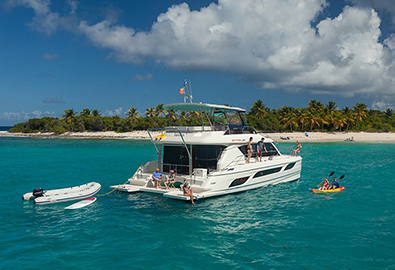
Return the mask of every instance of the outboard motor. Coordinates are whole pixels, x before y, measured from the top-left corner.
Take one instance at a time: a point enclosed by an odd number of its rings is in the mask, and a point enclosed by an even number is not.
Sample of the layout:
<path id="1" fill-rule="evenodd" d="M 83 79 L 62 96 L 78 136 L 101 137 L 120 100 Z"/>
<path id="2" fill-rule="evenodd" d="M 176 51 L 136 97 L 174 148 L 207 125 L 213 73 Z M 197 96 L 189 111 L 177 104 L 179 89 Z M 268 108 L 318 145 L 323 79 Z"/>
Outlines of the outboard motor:
<path id="1" fill-rule="evenodd" d="M 44 192 L 42 188 L 37 188 L 33 190 L 33 196 L 36 197 L 40 197 L 44 196 Z"/>

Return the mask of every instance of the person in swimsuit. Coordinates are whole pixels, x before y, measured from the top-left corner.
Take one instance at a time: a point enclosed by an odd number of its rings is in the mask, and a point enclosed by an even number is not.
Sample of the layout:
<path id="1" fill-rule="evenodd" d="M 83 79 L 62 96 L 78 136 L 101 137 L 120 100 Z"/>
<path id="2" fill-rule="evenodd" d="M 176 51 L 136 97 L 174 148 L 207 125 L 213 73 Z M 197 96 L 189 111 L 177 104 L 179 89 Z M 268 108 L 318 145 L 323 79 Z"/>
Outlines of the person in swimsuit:
<path id="1" fill-rule="evenodd" d="M 316 187 L 320 187 L 319 190 L 327 190 L 329 187 L 329 181 L 327 179 L 326 177 L 321 184 Z"/>
<path id="2" fill-rule="evenodd" d="M 184 196 L 189 196 L 192 203 L 193 204 L 194 204 L 193 191 L 192 187 L 190 185 L 186 180 L 183 186 L 183 190 Z"/>
<path id="3" fill-rule="evenodd" d="M 170 170 L 170 176 L 166 176 L 166 182 L 165 180 L 164 184 L 166 187 L 166 189 L 169 189 L 169 186 L 175 188 L 174 184 L 175 182 L 175 174 L 174 170 Z"/>
<path id="4" fill-rule="evenodd" d="M 292 155 L 293 156 L 297 156 L 298 152 L 299 154 L 302 147 L 301 144 L 297 141 L 296 140 L 296 145 L 292 148 L 294 149 Z"/>
<path id="5" fill-rule="evenodd" d="M 253 137 L 250 137 L 249 142 L 248 140 L 247 151 L 247 162 L 245 163 L 250 163 L 250 159 L 252 155 L 253 151 L 252 145 Z"/>

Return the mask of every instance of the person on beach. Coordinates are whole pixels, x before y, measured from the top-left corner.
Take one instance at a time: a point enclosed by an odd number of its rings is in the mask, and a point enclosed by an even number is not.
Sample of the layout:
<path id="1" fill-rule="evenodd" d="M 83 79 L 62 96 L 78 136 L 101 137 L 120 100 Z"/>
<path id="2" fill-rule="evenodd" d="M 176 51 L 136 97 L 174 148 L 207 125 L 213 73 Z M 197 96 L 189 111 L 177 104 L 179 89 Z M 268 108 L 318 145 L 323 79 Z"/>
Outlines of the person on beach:
<path id="1" fill-rule="evenodd" d="M 340 188 L 340 185 L 335 176 L 333 179 L 334 180 L 329 188 L 329 190 L 336 189 Z"/>
<path id="2" fill-rule="evenodd" d="M 249 142 L 248 140 L 247 151 L 247 162 L 245 163 L 250 163 L 250 159 L 252 155 L 253 151 L 252 145 L 253 137 L 250 137 Z"/>
<path id="3" fill-rule="evenodd" d="M 152 180 L 154 181 L 154 186 L 157 190 L 159 186 L 159 184 L 162 180 L 163 176 L 163 174 L 159 172 L 159 168 L 157 168 L 155 172 L 154 172 L 152 176 Z"/>
<path id="4" fill-rule="evenodd" d="M 266 147 L 264 143 L 264 139 L 262 136 L 261 141 L 259 141 L 257 145 L 258 147 L 257 156 L 257 160 L 261 162 L 262 160 L 262 155 L 263 149 L 267 154 L 267 150 Z"/>
<path id="5" fill-rule="evenodd" d="M 294 149 L 292 155 L 293 156 L 297 156 L 298 152 L 299 154 L 302 147 L 300 143 L 298 142 L 300 141 L 296 141 L 296 145 L 292 148 Z"/>
<path id="6" fill-rule="evenodd" d="M 328 182 L 327 178 L 324 178 L 323 182 L 319 185 L 316 187 L 320 187 L 319 190 L 327 190 L 329 187 L 329 180 Z"/>
<path id="7" fill-rule="evenodd" d="M 164 184 L 167 190 L 168 189 L 170 188 L 168 187 L 172 187 L 175 188 L 174 184 L 175 182 L 175 174 L 174 170 L 170 170 L 170 176 L 166 176 L 166 180 L 165 180 Z"/>
<path id="8" fill-rule="evenodd" d="M 193 191 L 192 187 L 190 185 L 186 180 L 183 186 L 183 192 L 184 196 L 189 196 L 192 203 L 193 204 L 194 204 Z"/>

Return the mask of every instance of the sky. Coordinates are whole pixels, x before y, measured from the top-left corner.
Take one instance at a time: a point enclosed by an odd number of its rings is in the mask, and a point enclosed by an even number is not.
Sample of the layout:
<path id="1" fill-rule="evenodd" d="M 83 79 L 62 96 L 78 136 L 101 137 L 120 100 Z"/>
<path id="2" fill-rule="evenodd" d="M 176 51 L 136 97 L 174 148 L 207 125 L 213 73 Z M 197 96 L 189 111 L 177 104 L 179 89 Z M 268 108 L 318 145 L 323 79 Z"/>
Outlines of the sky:
<path id="1" fill-rule="evenodd" d="M 357 103 L 365 103 L 369 109 L 395 109 L 395 6 L 392 0 L 221 0 L 216 1 L 204 0 L 179 1 L 175 0 L 84 0 L 0 0 L 0 126 L 7 126 L 45 116 L 60 117 L 67 108 L 80 112 L 85 108 L 99 110 L 103 116 L 124 116 L 129 108 L 136 107 L 142 117 L 146 109 L 161 104 L 184 102 L 179 90 L 187 79 L 195 102 L 223 104 L 250 109 L 259 98 L 268 108 L 277 109 L 286 106 L 297 108 L 307 107 L 308 101 L 335 102 L 340 108 L 351 107 Z"/>

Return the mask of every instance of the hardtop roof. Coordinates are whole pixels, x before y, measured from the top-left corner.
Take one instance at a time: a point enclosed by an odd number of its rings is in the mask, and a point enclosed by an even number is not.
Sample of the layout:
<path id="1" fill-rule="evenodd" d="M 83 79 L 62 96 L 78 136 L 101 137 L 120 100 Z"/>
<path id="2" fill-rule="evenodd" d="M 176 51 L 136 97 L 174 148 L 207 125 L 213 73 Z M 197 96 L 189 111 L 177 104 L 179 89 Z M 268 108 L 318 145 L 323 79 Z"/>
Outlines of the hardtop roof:
<path id="1" fill-rule="evenodd" d="M 185 111 L 206 111 L 204 112 L 212 111 L 216 109 L 222 109 L 235 111 L 240 112 L 245 112 L 246 110 L 241 108 L 222 105 L 209 104 L 205 103 L 173 103 L 171 104 L 167 104 L 163 106 L 165 109 L 169 109 Z"/>

